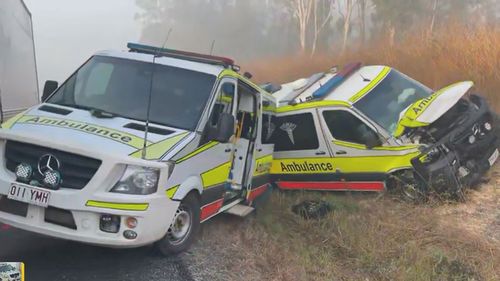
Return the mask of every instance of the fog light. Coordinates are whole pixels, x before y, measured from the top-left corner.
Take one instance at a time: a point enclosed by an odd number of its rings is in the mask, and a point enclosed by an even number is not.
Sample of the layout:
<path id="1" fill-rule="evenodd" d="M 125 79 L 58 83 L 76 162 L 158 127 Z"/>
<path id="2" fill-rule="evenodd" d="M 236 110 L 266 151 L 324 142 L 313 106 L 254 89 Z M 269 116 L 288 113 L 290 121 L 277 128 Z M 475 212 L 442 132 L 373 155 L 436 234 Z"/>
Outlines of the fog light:
<path id="1" fill-rule="evenodd" d="M 129 230 L 125 230 L 123 234 L 126 239 L 132 240 L 137 238 L 137 233 L 135 231 Z"/>
<path id="2" fill-rule="evenodd" d="M 487 131 L 491 131 L 492 130 L 492 126 L 491 123 L 487 122 L 485 124 L 484 122 L 484 127 Z"/>
<path id="3" fill-rule="evenodd" d="M 116 233 L 119 231 L 120 225 L 120 216 L 112 215 L 101 215 L 100 222 L 100 230 L 104 232 L 112 233 Z"/>
<path id="4" fill-rule="evenodd" d="M 468 142 L 471 144 L 472 144 L 476 141 L 476 137 L 473 135 L 472 135 L 468 138 Z"/>
<path id="5" fill-rule="evenodd" d="M 49 170 L 44 173 L 43 185 L 48 187 L 52 189 L 57 189 L 61 182 L 61 176 L 59 172 L 54 170 Z"/>
<path id="6" fill-rule="evenodd" d="M 28 164 L 24 163 L 20 163 L 16 168 L 15 170 L 16 180 L 20 182 L 27 183 L 30 181 L 33 175 L 33 168 Z"/>
<path id="7" fill-rule="evenodd" d="M 136 228 L 138 223 L 136 218 L 132 217 L 128 217 L 126 220 L 126 224 L 128 228 L 132 228 L 130 229 Z"/>

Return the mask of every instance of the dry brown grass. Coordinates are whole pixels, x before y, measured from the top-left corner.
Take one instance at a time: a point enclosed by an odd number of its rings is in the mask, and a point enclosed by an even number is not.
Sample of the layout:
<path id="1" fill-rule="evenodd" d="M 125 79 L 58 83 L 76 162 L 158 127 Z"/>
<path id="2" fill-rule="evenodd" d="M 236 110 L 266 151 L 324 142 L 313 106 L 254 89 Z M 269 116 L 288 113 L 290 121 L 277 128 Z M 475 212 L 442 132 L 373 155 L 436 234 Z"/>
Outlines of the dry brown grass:
<path id="1" fill-rule="evenodd" d="M 342 65 L 346 63 L 360 61 L 366 64 L 380 64 L 392 66 L 433 88 L 437 89 L 458 81 L 471 80 L 475 82 L 479 92 L 487 96 L 496 109 L 500 109 L 500 99 L 497 94 L 500 88 L 500 27 L 477 27 L 473 28 L 458 24 L 450 24 L 444 29 L 438 30 L 431 38 L 417 31 L 412 36 L 395 43 L 392 47 L 386 44 L 386 40 L 372 42 L 362 49 L 352 50 L 343 55 L 327 54 L 318 55 L 312 58 L 300 56 L 265 59 L 244 64 L 245 68 L 254 74 L 257 81 L 264 82 L 270 81 L 277 82 L 286 82 L 310 75 L 315 72 L 324 71 L 335 65 Z"/>
<path id="2" fill-rule="evenodd" d="M 215 267 L 221 271 L 217 278 L 232 280 L 500 280 L 500 179 L 500 170 L 498 166 L 493 172 L 492 180 L 478 191 L 472 191 L 468 194 L 466 203 L 430 205 L 413 205 L 399 202 L 385 196 L 361 194 L 317 193 L 275 193 L 257 216 L 244 221 L 223 217 L 205 226 L 201 241 L 203 248 L 196 252 L 198 257 L 220 257 Z M 500 101 L 497 92 L 500 87 L 500 29 L 486 27 L 471 29 L 458 25 L 451 25 L 448 30 L 438 30 L 432 39 L 418 33 L 390 47 L 382 42 L 372 44 L 367 48 L 340 56 L 322 55 L 314 57 L 287 57 L 264 60 L 245 64 L 260 82 L 268 81 L 285 82 L 352 61 L 361 61 L 367 64 L 383 64 L 392 66 L 434 88 L 440 88 L 460 80 L 472 80 L 476 82 L 477 90 L 487 96 L 494 108 L 500 109 Z M 290 210 L 292 205 L 308 198 L 321 198 L 333 203 L 336 209 L 328 218 L 318 221 L 306 221 L 294 215 Z"/>
<path id="3" fill-rule="evenodd" d="M 497 209 L 500 202 L 500 194 L 494 186 L 489 186 L 480 191 L 473 191 L 470 196 L 482 198 L 485 193 L 491 203 L 486 206 L 480 201 L 457 205 L 417 206 L 399 202 L 390 198 L 364 194 L 301 193 L 276 192 L 255 217 L 243 220 L 226 216 L 205 226 L 201 241 L 205 253 L 197 251 L 197 255 L 216 257 L 223 253 L 224 257 L 216 263 L 221 273 L 216 276 L 226 280 L 500 280 L 500 241 L 496 235 L 500 229 L 500 213 Z M 319 199 L 330 201 L 335 207 L 334 212 L 324 219 L 317 221 L 307 221 L 293 214 L 289 209 L 292 205 L 305 199 Z M 493 213 L 493 221 L 474 218 L 485 211 Z M 486 225 L 480 231 L 465 227 L 475 223 Z M 491 230 L 490 222 L 497 223 Z"/>

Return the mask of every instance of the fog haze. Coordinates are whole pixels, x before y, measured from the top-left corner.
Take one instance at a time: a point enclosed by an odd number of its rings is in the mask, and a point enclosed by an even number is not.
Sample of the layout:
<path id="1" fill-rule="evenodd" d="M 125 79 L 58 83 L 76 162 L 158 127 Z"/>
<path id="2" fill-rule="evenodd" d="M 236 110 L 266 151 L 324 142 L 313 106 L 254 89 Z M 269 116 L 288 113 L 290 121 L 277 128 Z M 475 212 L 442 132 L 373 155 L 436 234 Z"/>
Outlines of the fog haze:
<path id="1" fill-rule="evenodd" d="M 41 91 L 45 80 L 56 80 L 61 83 L 80 65 L 94 53 L 99 50 L 108 49 L 125 49 L 127 41 L 138 41 L 142 29 L 135 19 L 135 15 L 138 9 L 135 4 L 135 0 L 88 0 L 84 1 L 66 0 L 24 0 L 32 14 L 38 69 L 38 77 Z"/>

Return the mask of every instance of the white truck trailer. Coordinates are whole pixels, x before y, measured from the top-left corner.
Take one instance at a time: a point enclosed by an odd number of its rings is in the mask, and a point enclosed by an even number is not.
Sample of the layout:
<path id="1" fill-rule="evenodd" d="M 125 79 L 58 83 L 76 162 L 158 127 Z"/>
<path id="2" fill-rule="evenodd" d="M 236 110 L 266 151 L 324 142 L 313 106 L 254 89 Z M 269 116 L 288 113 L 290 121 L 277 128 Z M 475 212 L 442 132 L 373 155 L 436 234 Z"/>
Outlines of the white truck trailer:
<path id="1" fill-rule="evenodd" d="M 39 95 L 34 42 L 33 35 L 32 18 L 30 12 L 22 0 L 2 0 L 0 3 L 0 107 L 3 121 L 34 105 L 39 102 Z"/>

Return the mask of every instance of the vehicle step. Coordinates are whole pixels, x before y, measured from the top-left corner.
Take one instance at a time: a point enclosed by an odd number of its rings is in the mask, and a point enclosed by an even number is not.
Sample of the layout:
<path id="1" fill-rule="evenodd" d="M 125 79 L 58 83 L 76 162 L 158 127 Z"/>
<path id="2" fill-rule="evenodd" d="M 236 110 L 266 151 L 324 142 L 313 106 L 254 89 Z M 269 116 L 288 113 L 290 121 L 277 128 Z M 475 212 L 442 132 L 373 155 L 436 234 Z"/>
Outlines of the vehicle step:
<path id="1" fill-rule="evenodd" d="M 225 211 L 225 213 L 226 213 L 242 217 L 245 217 L 251 213 L 256 209 L 254 208 L 246 205 L 240 204 L 238 204 L 234 206 Z"/>

